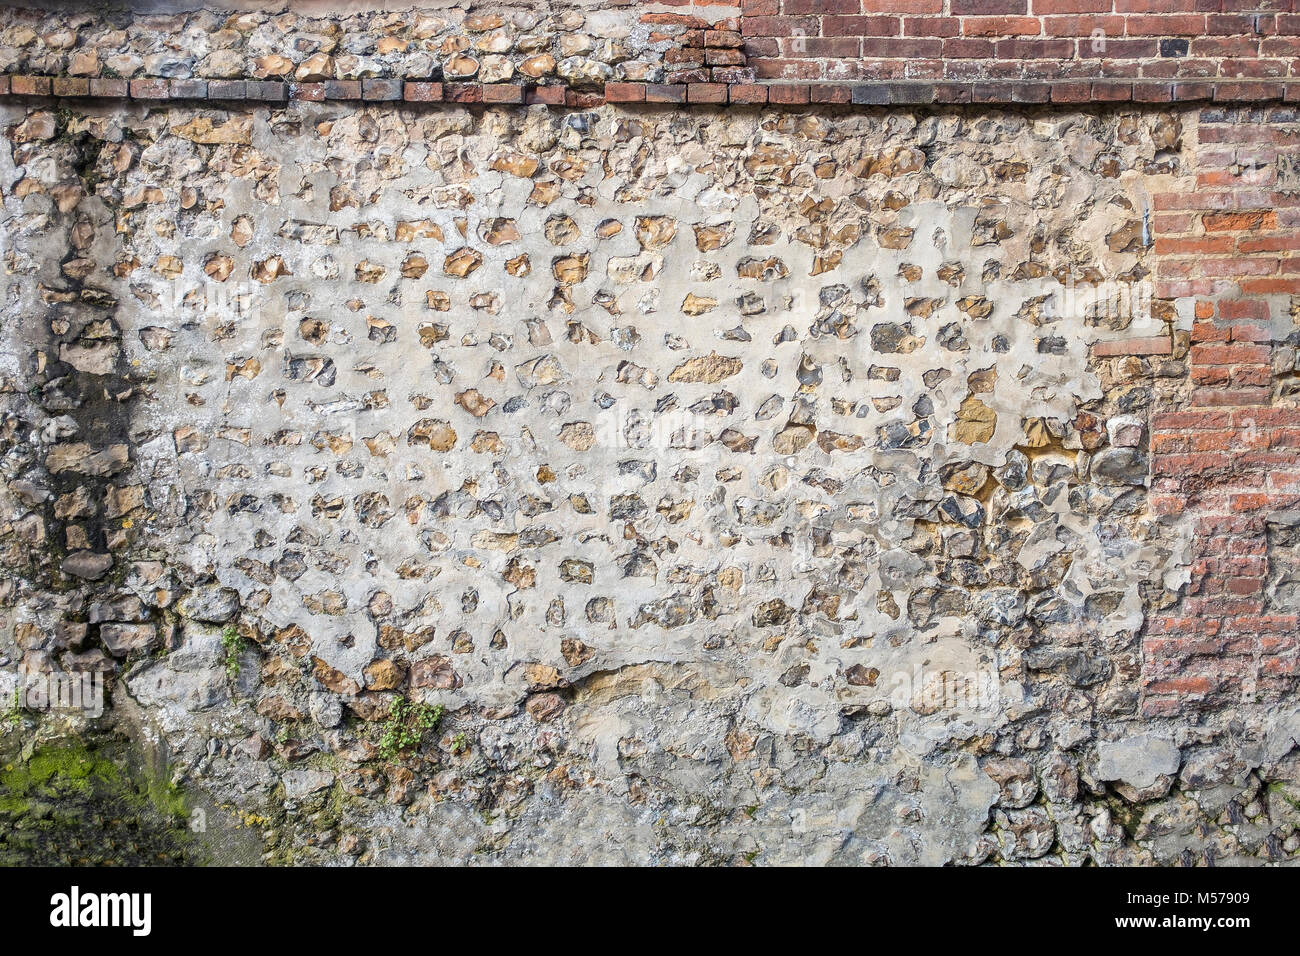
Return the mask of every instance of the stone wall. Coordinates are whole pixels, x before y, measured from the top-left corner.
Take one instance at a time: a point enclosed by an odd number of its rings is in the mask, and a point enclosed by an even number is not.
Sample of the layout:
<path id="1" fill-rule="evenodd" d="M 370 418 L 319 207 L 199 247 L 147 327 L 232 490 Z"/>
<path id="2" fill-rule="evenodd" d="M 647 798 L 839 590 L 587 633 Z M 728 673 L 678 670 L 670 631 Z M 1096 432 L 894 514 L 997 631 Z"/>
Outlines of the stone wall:
<path id="1" fill-rule="evenodd" d="M 281 102 L 196 102 L 193 89 L 159 101 L 11 98 L 1 106 L 5 289 L 0 370 L 2 671 L 13 683 L 71 671 L 108 675 L 109 713 L 166 754 L 173 780 L 256 827 L 268 862 L 1211 863 L 1286 859 L 1300 849 L 1295 692 L 1295 328 L 1291 303 L 1290 113 L 1159 107 L 693 107 L 575 101 L 569 84 L 558 102 L 484 104 L 298 98 Z M 10 733 L 67 732 L 47 715 L 15 707 Z M 65 60 L 19 69 L 67 75 Z"/>

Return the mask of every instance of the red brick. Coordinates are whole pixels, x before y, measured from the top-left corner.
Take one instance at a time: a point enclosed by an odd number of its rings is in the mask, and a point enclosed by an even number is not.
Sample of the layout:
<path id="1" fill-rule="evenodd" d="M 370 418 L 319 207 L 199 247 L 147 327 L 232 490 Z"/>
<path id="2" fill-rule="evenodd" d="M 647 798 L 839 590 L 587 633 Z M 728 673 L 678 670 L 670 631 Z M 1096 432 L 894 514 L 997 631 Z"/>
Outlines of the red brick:
<path id="1" fill-rule="evenodd" d="M 942 0 L 863 0 L 862 9 L 864 13 L 907 14 L 921 15 L 928 14 L 936 15 L 941 13 L 943 8 Z"/>
<path id="2" fill-rule="evenodd" d="M 1239 284 L 1242 291 L 1248 294 L 1283 294 L 1300 295 L 1300 279 L 1269 278 L 1243 279 Z"/>
<path id="3" fill-rule="evenodd" d="M 565 88 L 558 86 L 537 86 L 528 90 L 524 101 L 529 104 L 539 104 L 556 106 L 565 104 Z"/>
<path id="4" fill-rule="evenodd" d="M 1226 366 L 1195 366 L 1190 369 L 1189 378 L 1192 384 L 1199 386 L 1222 388 L 1228 387 L 1231 382 L 1231 368 Z M 1227 444 L 1217 444 L 1209 438 L 1199 441 L 1193 441 L 1191 450 L 1221 450 L 1227 448 Z"/>
<path id="5" fill-rule="evenodd" d="M 742 22 L 742 33 L 744 37 L 773 37 L 816 36 L 819 31 L 819 21 L 813 17 L 771 16 L 773 17 L 745 17 Z"/>
<path id="6" fill-rule="evenodd" d="M 611 103 L 618 102 L 645 102 L 645 85 L 640 83 L 630 83 L 608 82 L 604 88 L 606 101 Z"/>
<path id="7" fill-rule="evenodd" d="M 749 59 L 780 56 L 779 42 L 776 38 L 764 37 L 757 38 L 747 38 L 744 51 Z"/>
<path id="8" fill-rule="evenodd" d="M 51 94 L 51 81 L 49 77 L 41 76 L 20 75 L 10 77 L 10 90 L 13 95 L 30 96 L 46 96 Z"/>
<path id="9" fill-rule="evenodd" d="M 90 83 L 90 96 L 98 97 L 125 98 L 128 94 L 129 89 L 127 80 L 114 78 L 91 78 Z"/>
<path id="10" fill-rule="evenodd" d="M 641 15 L 640 22 L 652 25 L 665 25 L 680 26 L 692 29 L 707 29 L 711 27 L 710 23 L 697 16 L 669 13 L 647 13 Z"/>
<path id="11" fill-rule="evenodd" d="M 728 96 L 728 89 L 726 84 L 714 83 L 694 83 L 687 87 L 689 103 L 726 104 Z"/>
<path id="12" fill-rule="evenodd" d="M 948 38 L 959 36 L 962 32 L 962 22 L 959 18 L 951 17 L 909 17 L 902 20 L 904 36 L 927 36 Z"/>
<path id="13" fill-rule="evenodd" d="M 1051 85 L 1050 92 L 1051 101 L 1063 103 L 1076 103 L 1089 101 L 1091 97 L 1091 85 L 1088 81 L 1057 82 Z"/>
<path id="14" fill-rule="evenodd" d="M 851 102 L 851 89 L 848 85 L 836 84 L 816 84 L 811 87 L 810 103 L 837 104 L 846 104 Z M 732 94 L 735 103 L 735 87 L 733 87 Z"/>
<path id="15" fill-rule="evenodd" d="M 1132 84 L 1120 82 L 1094 82 L 1092 86 L 1092 99 L 1099 102 L 1116 101 L 1127 101 L 1132 99 Z"/>
<path id="16" fill-rule="evenodd" d="M 710 78 L 709 72 L 705 67 L 700 69 L 668 71 L 663 80 L 670 85 L 709 82 Z"/>
<path id="17" fill-rule="evenodd" d="M 992 58 L 995 53 L 995 41 L 988 39 L 963 37 L 943 40 L 942 56 L 949 59 Z"/>
<path id="18" fill-rule="evenodd" d="M 781 40 L 781 48 L 783 55 L 790 57 L 857 58 L 860 54 L 860 40 L 856 37 L 838 37 L 796 37 Z"/>
<path id="19" fill-rule="evenodd" d="M 724 49 L 710 49 L 705 52 L 705 64 L 712 67 L 743 66 L 747 63 L 746 55 L 742 50 Z"/>
<path id="20" fill-rule="evenodd" d="M 692 48 L 688 49 L 676 48 L 665 51 L 663 58 L 665 63 L 679 69 L 700 67 L 704 65 L 705 52 L 703 48 Z"/>
<path id="21" fill-rule="evenodd" d="M 360 99 L 362 95 L 362 86 L 360 80 L 325 80 L 325 95 L 327 100 L 349 100 Z"/>
<path id="22" fill-rule="evenodd" d="M 482 99 L 483 103 L 508 104 L 514 104 L 523 103 L 525 98 L 525 87 L 516 84 L 504 83 L 496 83 L 492 84 L 485 84 L 482 89 Z"/>
<path id="23" fill-rule="evenodd" d="M 1230 340 L 1230 329 L 1211 322 L 1195 322 L 1191 331 L 1191 341 L 1195 343 L 1211 342 L 1226 343 Z"/>
<path id="24" fill-rule="evenodd" d="M 571 90 L 565 92 L 565 103 L 567 107 L 586 110 L 598 108 L 604 105 L 605 101 L 604 94 L 599 92 Z"/>
<path id="25" fill-rule="evenodd" d="M 54 96 L 65 97 L 84 97 L 89 95 L 89 80 L 85 78 L 65 77 L 55 77 L 52 82 L 52 92 Z"/>
<path id="26" fill-rule="evenodd" d="M 1122 16 L 1100 15 L 1085 15 L 1083 16 L 1056 16 L 1043 18 L 1043 35 L 1055 37 L 1087 37 L 1090 43 L 1095 31 L 1100 30 L 1107 37 L 1120 37 L 1123 33 L 1123 20 Z M 1098 50 L 1097 53 L 1104 55 L 1105 51 Z"/>
<path id="27" fill-rule="evenodd" d="M 448 102 L 468 104 L 482 103 L 483 98 L 483 88 L 481 84 L 471 83 L 447 83 L 443 85 L 444 98 Z"/>
<path id="28" fill-rule="evenodd" d="M 940 59 L 913 59 L 905 63 L 905 76 L 909 79 L 919 79 L 930 80 L 944 77 L 944 61 Z"/>
<path id="29" fill-rule="evenodd" d="M 368 78 L 362 80 L 362 94 L 363 100 L 374 102 L 390 102 L 402 99 L 402 80 L 387 78 Z"/>
<path id="30" fill-rule="evenodd" d="M 1266 366 L 1239 366 L 1232 368 L 1230 376 L 1230 385 L 1235 388 L 1254 386 L 1269 386 L 1272 381 L 1272 370 Z"/>
<path id="31" fill-rule="evenodd" d="M 686 103 L 686 85 L 646 84 L 645 99 L 647 103 Z"/>
<path id="32" fill-rule="evenodd" d="M 973 85 L 964 83 L 938 83 L 934 85 L 936 103 L 971 103 L 973 98 Z"/>
<path id="33" fill-rule="evenodd" d="M 1258 82 L 1226 83 L 1221 82 L 1216 85 L 1214 97 L 1215 102 L 1249 102 L 1272 99 L 1282 99 L 1284 87 L 1282 83 Z"/>
<path id="34" fill-rule="evenodd" d="M 1155 251 L 1157 255 L 1227 254 L 1232 252 L 1235 240 L 1229 236 L 1222 237 L 1176 238 L 1157 238 L 1155 242 Z"/>
<path id="35" fill-rule="evenodd" d="M 966 36 L 991 36 L 995 37 L 1014 36 L 1038 36 L 1041 32 L 1039 20 L 1030 17 L 997 16 L 993 17 L 972 17 L 962 20 L 962 33 Z"/>
<path id="36" fill-rule="evenodd" d="M 1228 36 L 1251 35 L 1264 31 L 1256 30 L 1256 17 L 1235 13 L 1220 14 L 1211 12 L 1206 18 L 1205 34 Z"/>
<path id="37" fill-rule="evenodd" d="M 1191 395 L 1192 406 L 1215 407 L 1253 405 L 1267 404 L 1270 397 L 1270 388 L 1260 388 L 1218 389 L 1196 388 Z"/>
<path id="38" fill-rule="evenodd" d="M 864 38 L 862 42 L 862 56 L 867 57 L 896 58 L 929 58 L 941 56 L 943 52 L 943 45 L 946 41 L 935 38 Z"/>
<path id="39" fill-rule="evenodd" d="M 1219 213 L 1207 213 L 1202 218 L 1202 224 L 1206 231 L 1232 231 L 1271 230 L 1277 228 L 1277 216 L 1275 212 L 1259 211 Z"/>
<path id="40" fill-rule="evenodd" d="M 1204 100 L 1213 98 L 1214 84 L 1210 83 L 1193 83 L 1183 82 L 1174 84 L 1173 94 L 1175 102 Z"/>
<path id="41" fill-rule="evenodd" d="M 706 30 L 703 35 L 703 39 L 705 47 L 740 49 L 744 42 L 742 35 L 737 32 L 718 30 Z"/>
<path id="42" fill-rule="evenodd" d="M 999 59 L 1067 59 L 1073 55 L 1074 41 L 1062 39 L 1004 39 L 996 42 L 996 54 Z"/>
<path id="43" fill-rule="evenodd" d="M 1205 16 L 1197 14 L 1151 15 L 1135 15 L 1131 14 L 1126 17 L 1125 29 L 1128 36 L 1199 36 L 1205 33 Z"/>
<path id="44" fill-rule="evenodd" d="M 810 102 L 810 86 L 803 84 L 771 84 L 768 89 L 768 101 L 773 104 L 790 105 L 802 105 Z"/>
<path id="45" fill-rule="evenodd" d="M 441 82 L 415 81 L 407 81 L 404 85 L 403 95 L 406 101 L 415 102 L 441 102 L 443 98 L 443 87 Z"/>
<path id="46" fill-rule="evenodd" d="M 900 36 L 900 18 L 892 16 L 836 16 L 834 17 L 824 17 L 821 24 L 821 32 L 825 37 Z"/>
<path id="47" fill-rule="evenodd" d="M 1201 275 L 1213 277 L 1230 277 L 1271 275 L 1278 271 L 1279 260 L 1272 258 L 1235 258 L 1233 259 L 1206 259 L 1198 260 L 1197 265 Z"/>
<path id="48" fill-rule="evenodd" d="M 1155 457 L 1152 463 L 1153 474 L 1194 475 L 1227 470 L 1231 464 L 1231 459 L 1226 454 L 1208 453 L 1165 455 Z"/>
<path id="49" fill-rule="evenodd" d="M 1045 16 L 1063 14 L 1109 13 L 1115 0 L 1033 0 L 1033 14 Z"/>
<path id="50" fill-rule="evenodd" d="M 1245 323 L 1228 325 L 1228 330 L 1231 334 L 1232 342 L 1271 343 L 1273 339 L 1272 331 L 1268 326 Z"/>
<path id="51" fill-rule="evenodd" d="M 1253 37 L 1229 38 L 1217 38 L 1195 37 L 1189 44 L 1190 55 L 1197 57 L 1226 57 L 1241 58 L 1254 57 L 1258 55 L 1259 40 Z"/>
<path id="52" fill-rule="evenodd" d="M 1177 695 L 1178 700 L 1172 702 L 1172 709 L 1159 711 L 1163 714 L 1172 715 L 1182 710 L 1183 699 L 1189 695 L 1196 694 L 1207 694 L 1219 685 L 1206 677 L 1179 678 L 1149 683 L 1145 688 L 1148 693 Z M 1146 712 L 1150 702 L 1144 702 L 1144 712 Z"/>
<path id="53" fill-rule="evenodd" d="M 1219 313 L 1224 319 L 1233 320 L 1249 319 L 1268 320 L 1271 316 L 1268 303 L 1260 300 L 1240 299 L 1221 301 L 1218 308 Z"/>
<path id="54" fill-rule="evenodd" d="M 748 67 L 716 67 L 711 69 L 711 82 L 724 83 L 731 85 L 738 84 L 750 84 L 755 83 L 757 79 L 755 69 Z"/>
<path id="55" fill-rule="evenodd" d="M 192 79 L 172 79 L 168 81 L 168 87 L 169 97 L 173 99 L 206 99 L 208 95 L 208 82 L 204 80 Z"/>
<path id="56" fill-rule="evenodd" d="M 964 16 L 973 15 L 1011 15 L 1018 14 L 1023 15 L 1028 13 L 1028 0 L 950 0 L 950 14 Z"/>
<path id="57" fill-rule="evenodd" d="M 165 99 L 168 95 L 168 85 L 166 79 L 157 79 L 144 78 L 130 80 L 129 89 L 131 98 L 140 99 Z"/>
<path id="58" fill-rule="evenodd" d="M 1288 251 L 1300 250 L 1300 236 L 1290 235 L 1252 239 L 1238 238 L 1237 243 L 1238 252 L 1246 253 Z M 1287 263 L 1294 261 L 1288 258 Z"/>
<path id="59" fill-rule="evenodd" d="M 1171 102 L 1173 98 L 1173 83 L 1134 83 L 1133 88 L 1133 101 L 1138 102 Z"/>
<path id="60" fill-rule="evenodd" d="M 1096 342 L 1092 347 L 1093 354 L 1100 356 L 1116 356 L 1172 354 L 1172 344 L 1170 338 L 1166 336 L 1150 336 L 1111 341 Z"/>
<path id="61" fill-rule="evenodd" d="M 782 0 L 782 13 L 786 15 L 820 15 L 853 14 L 858 13 L 860 9 L 860 0 Z"/>
<path id="62" fill-rule="evenodd" d="M 765 104 L 767 100 L 767 88 L 766 84 L 750 83 L 739 83 L 729 86 L 729 101 L 733 104 L 739 105 L 744 104 Z"/>

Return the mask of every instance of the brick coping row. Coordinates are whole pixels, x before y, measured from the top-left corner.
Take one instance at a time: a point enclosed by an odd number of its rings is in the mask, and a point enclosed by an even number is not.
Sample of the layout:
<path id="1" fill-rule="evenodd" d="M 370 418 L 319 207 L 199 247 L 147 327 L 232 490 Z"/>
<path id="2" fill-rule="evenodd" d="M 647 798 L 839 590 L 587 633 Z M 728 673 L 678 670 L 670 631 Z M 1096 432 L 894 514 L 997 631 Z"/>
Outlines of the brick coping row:
<path id="1" fill-rule="evenodd" d="M 1092 80 L 931 82 L 919 81 L 882 81 L 851 83 L 695 83 L 687 84 L 607 83 L 602 90 L 584 90 L 558 86 L 457 83 L 382 78 L 298 83 L 260 80 L 131 79 L 14 75 L 0 77 L 0 96 L 80 98 L 151 101 L 170 100 L 233 102 L 342 101 L 485 104 L 540 104 L 560 107 L 591 108 L 607 103 L 634 104 L 767 105 L 844 105 L 870 106 L 980 103 L 1000 104 L 1140 102 L 1145 103 L 1208 101 L 1227 103 L 1300 102 L 1300 81 L 1258 80 Z"/>

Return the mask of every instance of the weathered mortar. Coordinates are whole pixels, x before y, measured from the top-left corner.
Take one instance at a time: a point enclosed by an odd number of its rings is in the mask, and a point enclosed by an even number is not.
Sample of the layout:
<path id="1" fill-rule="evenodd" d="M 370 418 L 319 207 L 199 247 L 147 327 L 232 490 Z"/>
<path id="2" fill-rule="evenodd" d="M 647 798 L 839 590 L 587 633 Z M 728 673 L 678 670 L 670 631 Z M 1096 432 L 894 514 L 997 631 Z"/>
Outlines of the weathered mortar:
<path id="1" fill-rule="evenodd" d="M 1124 862 L 1294 853 L 1294 809 L 1251 777 L 1295 781 L 1289 711 L 1252 712 L 1252 748 L 1228 747 L 1216 722 L 1187 726 L 1139 717 L 1140 628 L 1184 570 L 1187 527 L 1148 512 L 1148 413 L 1184 388 L 1181 355 L 1106 357 L 1106 343 L 1171 333 L 1181 321 L 1166 301 L 1139 316 L 1104 308 L 1056 315 L 1047 300 L 1060 283 L 1139 285 L 1151 272 L 1147 196 L 1183 168 L 1196 114 L 1151 111 L 835 113 L 361 109 L 300 103 L 282 110 L 4 108 L 13 148 L 0 161 L 6 207 L 4 534 L 15 559 L 5 590 L 10 667 L 110 667 L 168 742 L 189 782 L 274 821 L 265 834 L 271 859 L 424 859 L 919 862 L 1050 859 Z M 48 488 L 51 454 L 84 476 L 126 435 L 130 459 L 95 477 L 113 490 L 66 521 L 15 483 Z M 439 731 L 393 758 L 376 749 L 396 695 L 447 708 Z M 75 369 L 77 434 L 58 434 L 32 389 L 56 377 L 55 354 Z M 84 584 L 53 570 L 82 527 L 91 553 L 115 552 L 113 572 Z M 48 298 L 85 288 L 104 293 L 64 326 Z M 241 658 L 223 649 L 223 627 L 251 642 Z"/>

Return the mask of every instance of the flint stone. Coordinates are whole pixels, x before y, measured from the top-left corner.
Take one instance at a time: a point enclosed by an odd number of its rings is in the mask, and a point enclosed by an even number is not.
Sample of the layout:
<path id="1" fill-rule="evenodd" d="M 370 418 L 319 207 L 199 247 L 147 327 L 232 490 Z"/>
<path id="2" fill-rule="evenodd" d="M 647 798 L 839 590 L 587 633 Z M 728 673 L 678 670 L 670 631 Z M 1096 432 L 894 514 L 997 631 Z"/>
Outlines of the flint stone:
<path id="1" fill-rule="evenodd" d="M 1098 760 L 1095 773 L 1098 779 L 1109 782 L 1119 781 L 1139 791 L 1154 786 L 1159 777 L 1176 774 L 1182 761 L 1180 751 L 1170 740 L 1147 734 L 1143 734 L 1117 741 L 1102 743 L 1098 745 Z"/>

